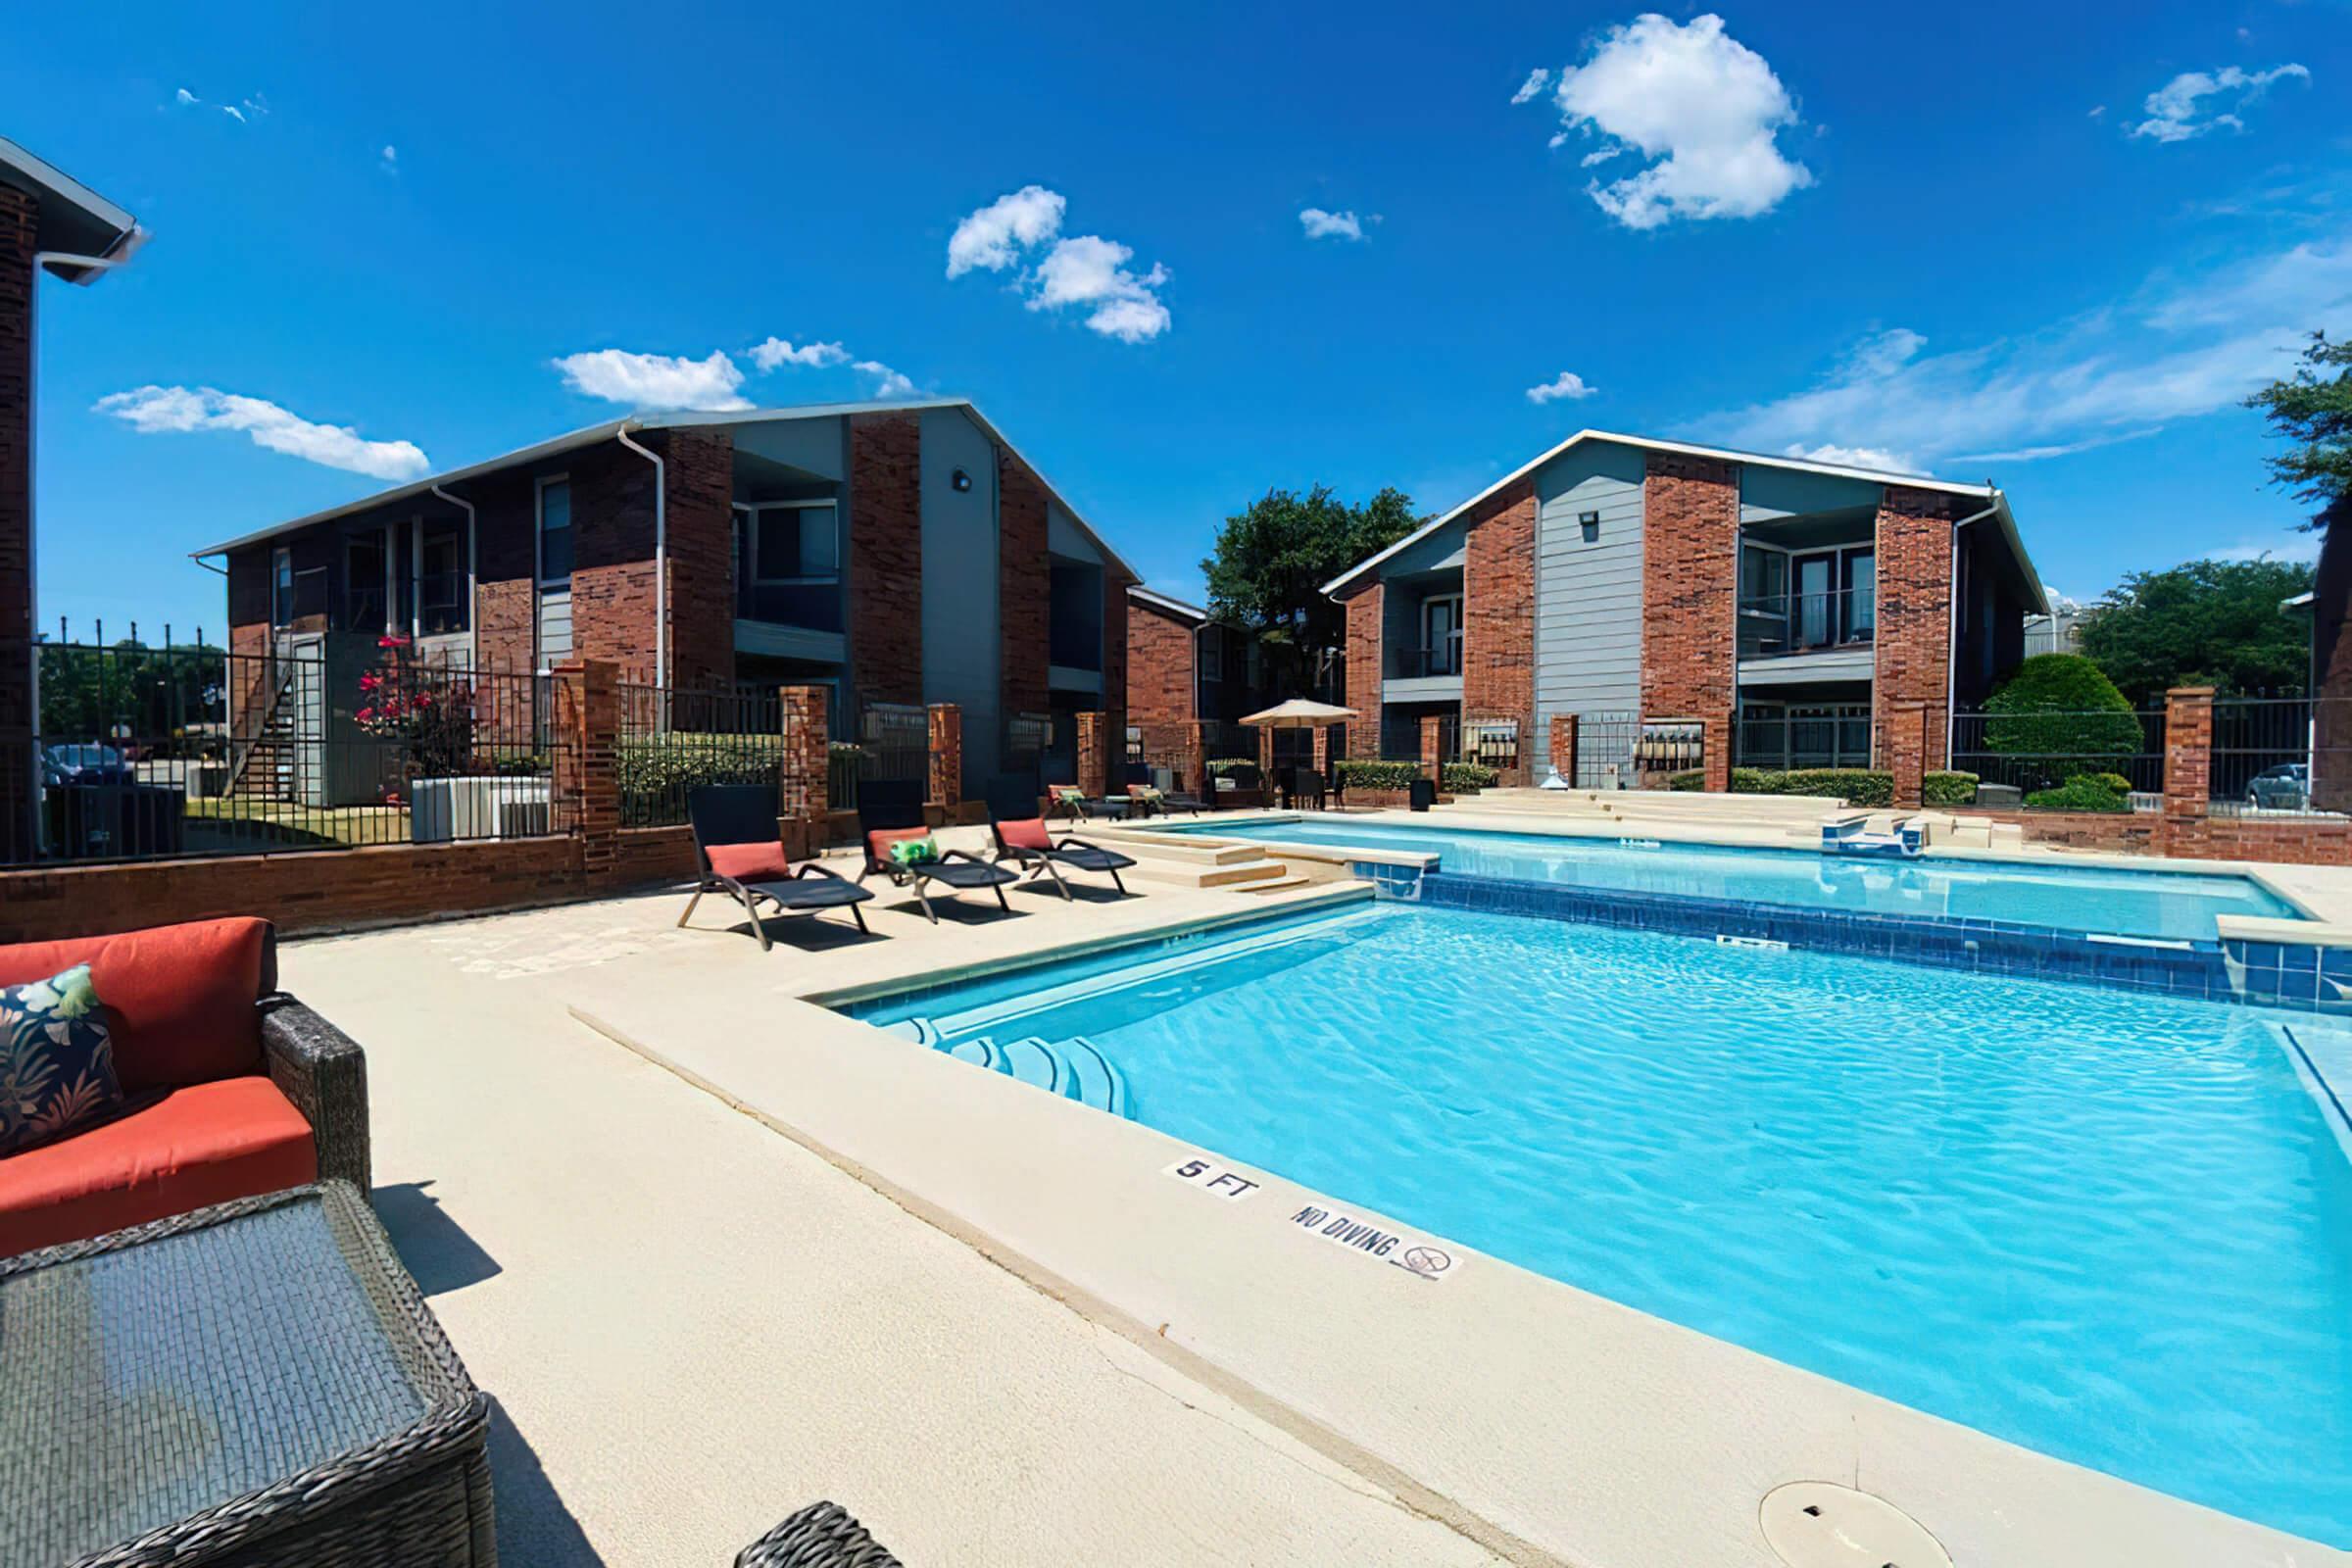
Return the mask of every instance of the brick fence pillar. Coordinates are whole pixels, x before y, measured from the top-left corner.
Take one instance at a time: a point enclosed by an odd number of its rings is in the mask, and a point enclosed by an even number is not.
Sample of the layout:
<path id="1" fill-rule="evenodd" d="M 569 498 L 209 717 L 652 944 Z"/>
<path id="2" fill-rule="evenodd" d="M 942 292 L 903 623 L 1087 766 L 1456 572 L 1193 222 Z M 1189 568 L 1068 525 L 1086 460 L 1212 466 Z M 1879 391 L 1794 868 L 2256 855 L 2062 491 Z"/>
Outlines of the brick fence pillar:
<path id="1" fill-rule="evenodd" d="M 1732 760 L 1731 720 L 1729 714 L 1718 712 L 1705 716 L 1701 722 L 1703 788 L 1710 793 L 1729 793 L 1731 789 Z"/>
<path id="2" fill-rule="evenodd" d="M 778 780 L 779 817 L 806 821 L 820 829 L 829 811 L 829 764 L 830 745 L 829 689 L 821 686 L 786 686 L 780 688 L 781 741 Z"/>
<path id="3" fill-rule="evenodd" d="M 962 752 L 960 710 L 956 704 L 933 704 L 928 707 L 929 728 L 929 777 L 928 800 L 944 808 L 952 819 L 962 799 Z"/>
<path id="4" fill-rule="evenodd" d="M 1577 779 L 1577 754 L 1579 739 L 1579 715 L 1572 713 L 1553 714 L 1549 722 L 1548 760 L 1552 771 L 1566 784 L 1574 786 Z"/>
<path id="5" fill-rule="evenodd" d="M 1419 758 L 1421 765 L 1434 784 L 1443 785 L 1442 723 L 1441 715 L 1425 713 L 1419 721 Z"/>
<path id="6" fill-rule="evenodd" d="M 621 819 L 617 760 L 619 718 L 618 667 L 612 661 L 571 661 L 554 669 L 557 726 L 563 741 L 555 760 L 555 788 L 560 801 L 570 803 L 581 850 L 583 873 L 591 884 L 612 879 L 618 868 L 618 835 Z"/>
<path id="7" fill-rule="evenodd" d="M 1105 741 L 1105 714 L 1099 710 L 1081 710 L 1076 715 L 1076 784 L 1082 790 L 1104 795 L 1110 794 L 1109 759 Z"/>
<path id="8" fill-rule="evenodd" d="M 2160 846 L 2166 855 L 2197 855 L 2204 849 L 2209 811 L 2213 730 L 2214 688 L 2184 687 L 2167 691 Z"/>
<path id="9" fill-rule="evenodd" d="M 1917 809 L 1924 806 L 1924 779 L 1928 761 L 1930 707 L 1923 702 L 1898 702 L 1888 707 L 1886 749 L 1889 768 L 1892 777 L 1890 805 L 1897 809 Z"/>

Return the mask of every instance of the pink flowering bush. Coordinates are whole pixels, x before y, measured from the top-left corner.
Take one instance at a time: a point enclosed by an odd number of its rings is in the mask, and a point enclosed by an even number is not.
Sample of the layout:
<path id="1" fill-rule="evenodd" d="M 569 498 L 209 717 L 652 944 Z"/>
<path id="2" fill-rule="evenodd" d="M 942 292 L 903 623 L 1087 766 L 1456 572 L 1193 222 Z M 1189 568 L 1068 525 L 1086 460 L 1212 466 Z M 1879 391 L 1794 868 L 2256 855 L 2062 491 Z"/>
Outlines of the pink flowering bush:
<path id="1" fill-rule="evenodd" d="M 403 744 L 402 774 L 407 779 L 460 775 L 470 769 L 473 748 L 472 689 L 469 682 L 450 672 L 419 665 L 408 637 L 386 636 L 377 640 L 384 657 L 379 667 L 365 673 L 359 678 L 360 702 L 352 716 L 363 733 Z"/>

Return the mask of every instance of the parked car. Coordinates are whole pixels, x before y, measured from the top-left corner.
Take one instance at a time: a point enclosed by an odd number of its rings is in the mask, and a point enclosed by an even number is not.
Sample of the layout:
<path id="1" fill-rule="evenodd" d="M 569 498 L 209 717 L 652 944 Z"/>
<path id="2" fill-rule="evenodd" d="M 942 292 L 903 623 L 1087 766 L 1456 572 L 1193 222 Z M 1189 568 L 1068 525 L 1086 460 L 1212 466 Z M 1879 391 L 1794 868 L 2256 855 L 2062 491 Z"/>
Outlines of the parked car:
<path id="1" fill-rule="evenodd" d="M 122 785 L 133 782 L 132 772 L 122 754 L 114 748 L 95 744 L 55 744 L 42 750 L 43 782 L 49 786 Z"/>
<path id="2" fill-rule="evenodd" d="M 2297 762 L 2274 766 L 2257 775 L 2250 783 L 2246 799 L 2249 806 L 2260 808 L 2302 809 L 2308 805 L 2310 783 L 2308 763 Z"/>

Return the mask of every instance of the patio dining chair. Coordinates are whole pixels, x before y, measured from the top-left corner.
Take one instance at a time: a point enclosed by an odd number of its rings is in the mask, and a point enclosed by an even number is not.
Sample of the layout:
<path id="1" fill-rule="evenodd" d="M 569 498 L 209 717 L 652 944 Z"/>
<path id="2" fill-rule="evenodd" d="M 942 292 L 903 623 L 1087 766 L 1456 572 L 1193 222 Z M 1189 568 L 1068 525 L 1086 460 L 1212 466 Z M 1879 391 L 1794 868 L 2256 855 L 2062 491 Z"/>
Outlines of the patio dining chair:
<path id="1" fill-rule="evenodd" d="M 814 1503 L 795 1513 L 737 1554 L 734 1568 L 903 1568 L 901 1561 L 872 1538 L 859 1522 L 840 1506 L 828 1500 Z"/>
<path id="2" fill-rule="evenodd" d="M 935 858 L 906 862 L 893 857 L 892 844 L 930 838 L 923 784 L 920 780 L 869 779 L 860 784 L 858 814 L 865 858 L 858 882 L 879 874 L 895 885 L 912 891 L 930 922 L 939 923 L 930 896 L 935 887 L 956 893 L 989 889 L 1004 911 L 1011 912 L 1003 888 L 1019 880 L 1016 873 L 963 850 L 947 850 Z"/>
<path id="3" fill-rule="evenodd" d="M 719 893 L 743 906 L 764 952 L 772 946 L 760 911 L 765 905 L 776 913 L 813 913 L 830 908 L 848 908 L 861 934 L 869 930 L 858 906 L 874 895 L 811 860 L 793 870 L 781 841 L 772 785 L 702 785 L 688 791 L 687 808 L 700 871 L 696 891 L 677 924 L 684 928 L 705 894 Z"/>
<path id="4" fill-rule="evenodd" d="M 1028 880 L 1048 875 L 1066 902 L 1074 898 L 1062 875 L 1062 869 L 1108 875 L 1121 896 L 1127 894 L 1118 872 L 1135 864 L 1134 858 L 1070 835 L 1054 841 L 1044 817 L 1036 813 L 1039 793 L 1035 777 L 1024 774 L 1004 774 L 992 779 L 987 788 L 986 801 L 996 846 L 995 860 L 1028 867 Z"/>

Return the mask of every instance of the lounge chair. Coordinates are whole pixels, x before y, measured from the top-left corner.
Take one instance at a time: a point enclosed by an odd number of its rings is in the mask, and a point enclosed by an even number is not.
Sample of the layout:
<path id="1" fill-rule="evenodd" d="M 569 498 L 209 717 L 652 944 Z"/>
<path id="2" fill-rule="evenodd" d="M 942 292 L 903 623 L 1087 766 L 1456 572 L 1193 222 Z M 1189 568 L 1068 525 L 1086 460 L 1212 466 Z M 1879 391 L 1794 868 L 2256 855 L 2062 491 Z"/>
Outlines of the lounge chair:
<path id="1" fill-rule="evenodd" d="M 714 785 L 690 789 L 687 804 L 700 871 L 698 886 L 677 925 L 685 927 L 704 894 L 720 893 L 739 903 L 749 915 L 763 952 L 772 947 L 760 910 L 763 903 L 777 913 L 813 913 L 826 908 L 848 908 L 861 933 L 868 930 L 858 905 L 874 897 L 871 892 L 811 861 L 792 870 L 779 834 L 775 789 L 767 785 Z"/>
<path id="2" fill-rule="evenodd" d="M 1089 797 L 1076 785 L 1057 784 L 1047 787 L 1053 806 L 1074 821 L 1083 822 L 1098 818 L 1122 819 L 1136 812 L 1136 802 L 1126 795 L 1098 798 Z"/>
<path id="3" fill-rule="evenodd" d="M 1049 875 L 1066 902 L 1073 897 L 1062 875 L 1063 869 L 1108 875 L 1122 897 L 1126 892 L 1119 871 L 1136 863 L 1133 858 L 1068 835 L 1057 841 L 1051 837 L 1046 820 L 1037 813 L 1038 789 L 1032 776 L 1008 773 L 992 780 L 987 789 L 987 804 L 996 846 L 995 860 L 1028 867 L 1029 879 Z"/>
<path id="4" fill-rule="evenodd" d="M 1144 817 L 1170 814 L 1181 810 L 1195 815 L 1206 808 L 1199 801 L 1171 790 L 1161 791 L 1155 784 L 1153 770 L 1146 764 L 1130 764 L 1126 769 L 1125 793 L 1131 804 L 1131 814 Z"/>
<path id="5" fill-rule="evenodd" d="M 931 923 L 939 921 L 929 898 L 934 886 L 957 893 L 991 889 L 1004 910 L 1010 912 L 1003 888 L 1018 880 L 1017 874 L 962 850 L 950 850 L 933 859 L 903 864 L 892 857 L 890 845 L 930 835 L 924 805 L 924 786 L 919 780 L 872 779 L 860 783 L 858 814 L 866 860 L 858 882 L 879 873 L 896 886 L 912 890 Z"/>

